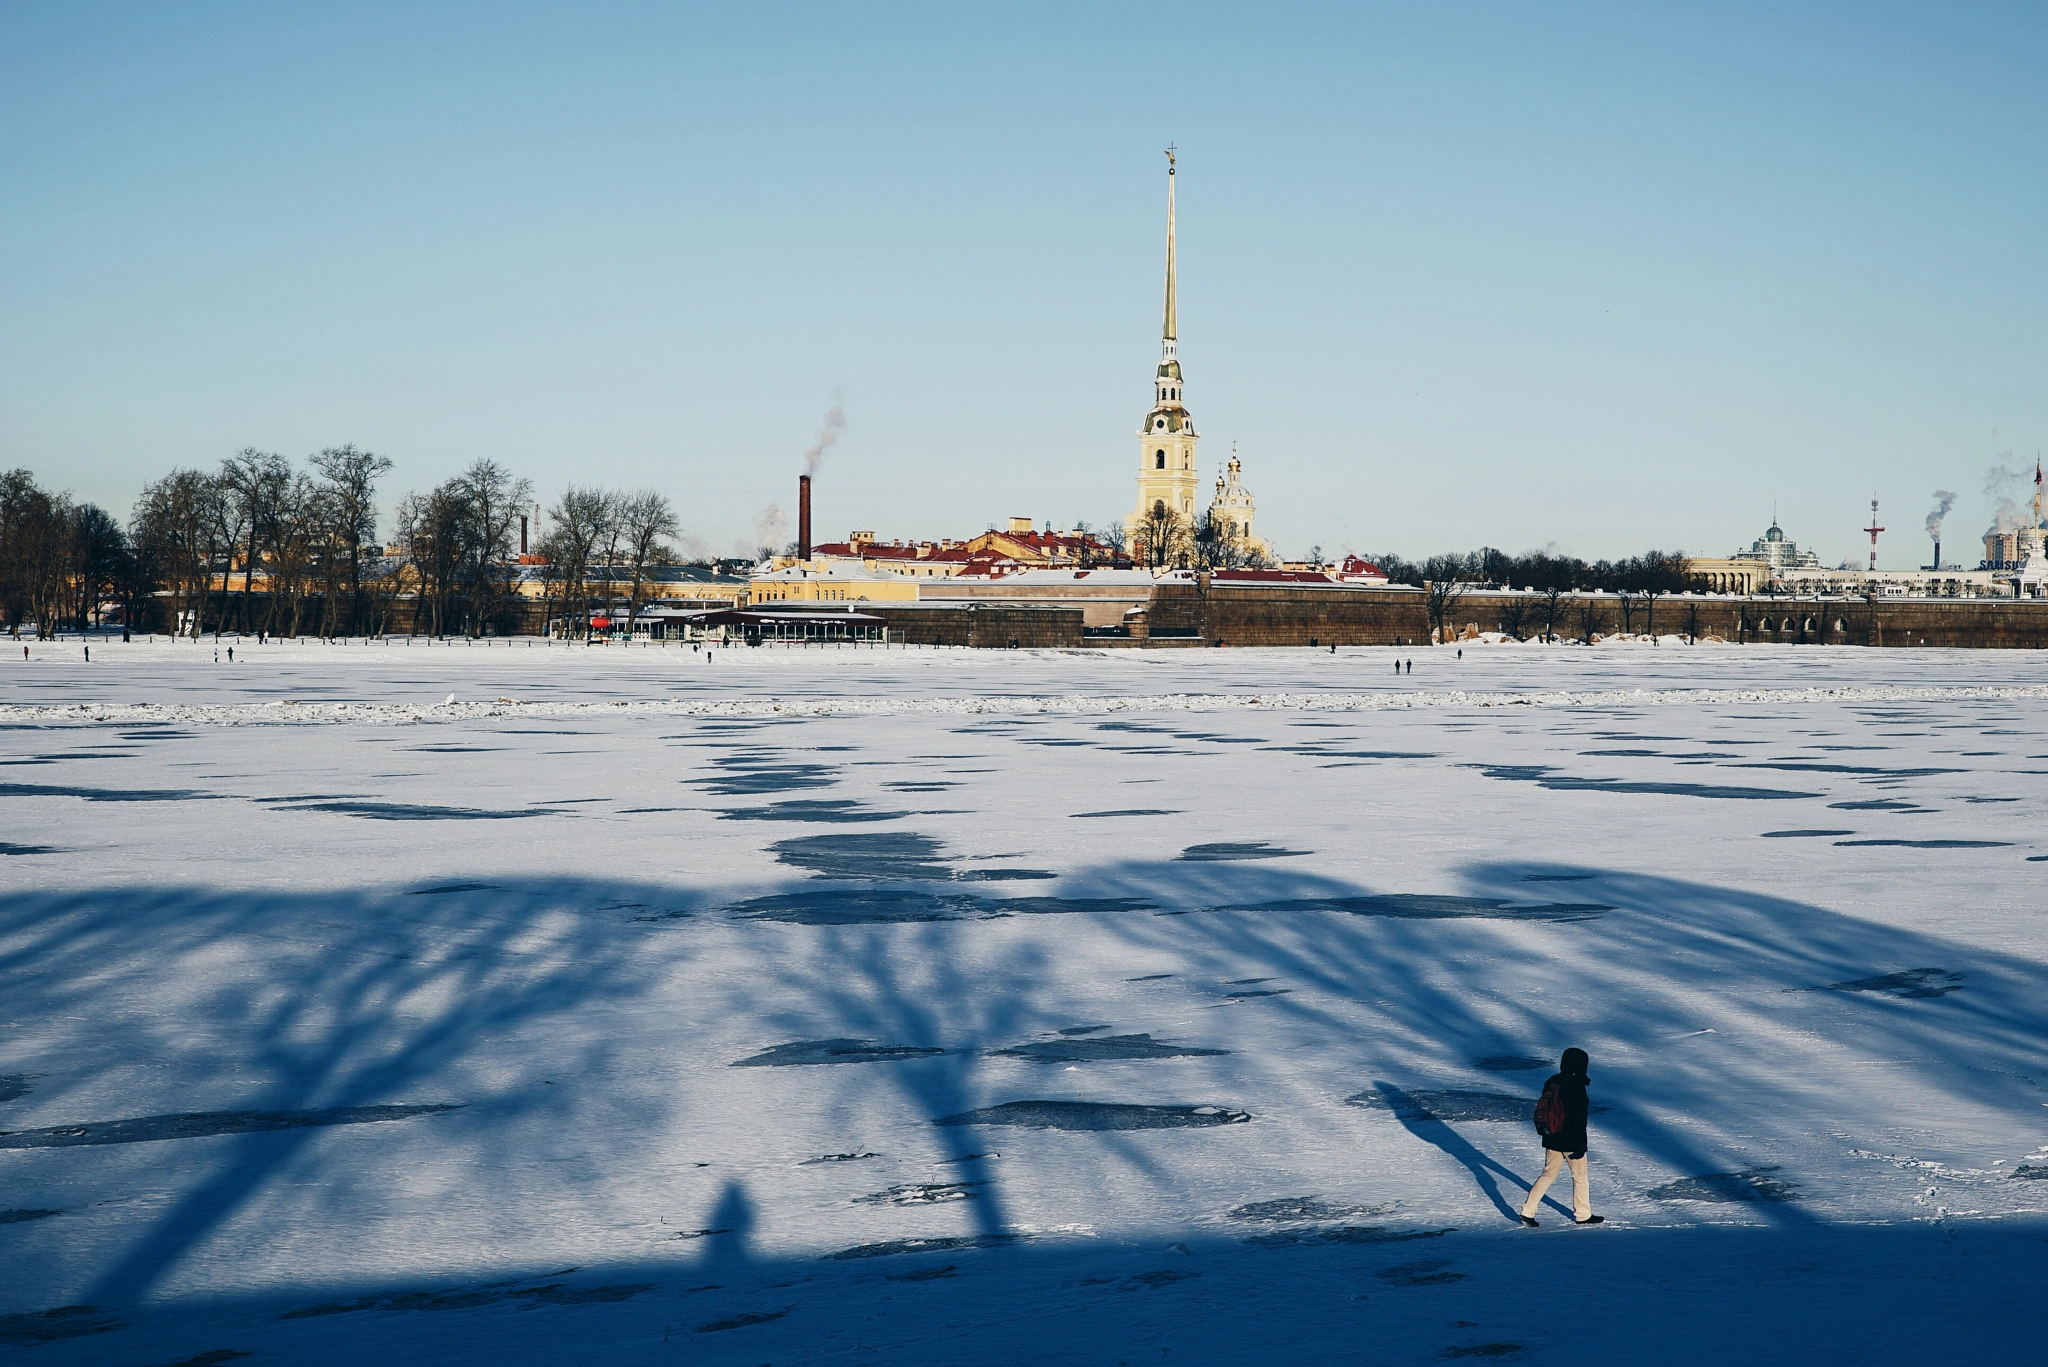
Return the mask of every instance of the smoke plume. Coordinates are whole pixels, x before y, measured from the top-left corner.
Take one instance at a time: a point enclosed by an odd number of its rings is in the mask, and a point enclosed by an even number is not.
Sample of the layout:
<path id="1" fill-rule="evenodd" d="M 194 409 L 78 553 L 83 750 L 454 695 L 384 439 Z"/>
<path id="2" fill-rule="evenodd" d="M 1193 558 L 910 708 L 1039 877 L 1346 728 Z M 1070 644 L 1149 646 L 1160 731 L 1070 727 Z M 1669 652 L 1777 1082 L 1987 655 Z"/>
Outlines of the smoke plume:
<path id="1" fill-rule="evenodd" d="M 1943 522 L 1952 509 L 1958 496 L 1955 492 L 1936 489 L 1933 495 L 1937 502 L 1933 510 L 1928 514 L 1925 524 L 1927 533 L 1932 540 L 1939 541 L 1941 537 Z"/>
<path id="2" fill-rule="evenodd" d="M 787 535 L 788 525 L 787 518 L 777 503 L 770 502 L 757 516 L 755 526 L 755 548 L 765 556 L 774 555 L 784 543 Z"/>
<path id="3" fill-rule="evenodd" d="M 825 416 L 815 443 L 805 454 L 805 474 L 813 476 L 817 474 L 826 453 L 840 438 L 846 428 L 846 420 L 842 405 L 836 402 Z"/>
<path id="4" fill-rule="evenodd" d="M 1984 482 L 1984 496 L 1995 504 L 1994 524 L 1987 533 L 2006 533 L 2017 529 L 2022 523 L 2019 505 L 2018 491 L 2025 472 L 1999 464 L 1988 468 Z"/>

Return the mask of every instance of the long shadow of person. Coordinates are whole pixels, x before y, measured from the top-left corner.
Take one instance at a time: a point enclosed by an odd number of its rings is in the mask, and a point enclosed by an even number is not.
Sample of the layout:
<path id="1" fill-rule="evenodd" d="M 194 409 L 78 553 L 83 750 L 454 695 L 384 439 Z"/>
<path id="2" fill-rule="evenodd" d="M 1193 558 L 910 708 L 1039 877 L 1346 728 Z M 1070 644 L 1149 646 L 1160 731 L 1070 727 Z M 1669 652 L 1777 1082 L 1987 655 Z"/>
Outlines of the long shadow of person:
<path id="1" fill-rule="evenodd" d="M 1375 1080 L 1374 1087 L 1406 1129 L 1456 1159 L 1470 1170 L 1477 1184 L 1503 1215 L 1511 1220 L 1519 1220 L 1519 1209 L 1504 1199 L 1494 1178 L 1496 1174 L 1527 1191 L 1532 1184 L 1481 1152 L 1414 1097 L 1390 1083 Z"/>
<path id="2" fill-rule="evenodd" d="M 747 1246 L 755 1216 L 743 1183 L 734 1179 L 726 1184 L 701 1236 L 705 1240 L 699 1267 L 701 1274 L 720 1282 L 728 1282 L 751 1267 L 753 1260 Z"/>

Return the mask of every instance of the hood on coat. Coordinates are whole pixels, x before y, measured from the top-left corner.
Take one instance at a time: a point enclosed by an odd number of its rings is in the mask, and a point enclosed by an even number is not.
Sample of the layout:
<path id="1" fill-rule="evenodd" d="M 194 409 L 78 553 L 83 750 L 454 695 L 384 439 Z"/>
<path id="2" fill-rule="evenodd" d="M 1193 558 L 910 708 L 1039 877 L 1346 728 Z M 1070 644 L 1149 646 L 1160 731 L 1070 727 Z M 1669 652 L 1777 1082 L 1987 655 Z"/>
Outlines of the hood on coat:
<path id="1" fill-rule="evenodd" d="M 1560 1071 L 1566 1075 L 1588 1080 L 1589 1057 L 1585 1051 L 1575 1047 L 1564 1050 L 1561 1058 Z"/>

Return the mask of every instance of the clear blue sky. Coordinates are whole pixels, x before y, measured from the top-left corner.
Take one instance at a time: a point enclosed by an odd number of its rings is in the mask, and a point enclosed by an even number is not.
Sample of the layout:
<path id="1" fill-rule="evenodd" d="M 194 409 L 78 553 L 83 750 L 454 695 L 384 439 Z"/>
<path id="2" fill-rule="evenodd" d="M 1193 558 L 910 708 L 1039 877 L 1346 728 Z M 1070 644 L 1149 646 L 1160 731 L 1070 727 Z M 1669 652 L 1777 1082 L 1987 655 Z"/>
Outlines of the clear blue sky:
<path id="1" fill-rule="evenodd" d="M 1181 148 L 1181 351 L 1209 474 L 1238 441 L 1264 530 L 1286 551 L 1544 546 L 1595 557 L 1660 545 L 1722 555 L 1760 534 L 1776 501 L 1788 532 L 1834 561 L 1859 552 L 1871 493 L 1885 500 L 1885 564 L 1922 563 L 1931 490 L 1959 490 L 1948 549 L 1975 562 L 1986 467 L 2048 447 L 2048 302 L 2043 165 L 2048 13 L 2038 5 L 1184 6 L 178 5 L 8 2 L 0 12 L 0 459 L 125 514 L 146 478 L 253 445 L 295 456 L 348 440 L 393 456 L 392 498 L 490 455 L 532 477 L 546 498 L 570 480 L 663 488 L 709 549 L 746 544 L 764 504 L 784 505 L 822 414 L 842 392 L 849 426 L 818 481 L 820 532 L 960 536 L 1014 514 L 1066 524 L 1127 511 L 1158 344 L 1165 143 Z"/>

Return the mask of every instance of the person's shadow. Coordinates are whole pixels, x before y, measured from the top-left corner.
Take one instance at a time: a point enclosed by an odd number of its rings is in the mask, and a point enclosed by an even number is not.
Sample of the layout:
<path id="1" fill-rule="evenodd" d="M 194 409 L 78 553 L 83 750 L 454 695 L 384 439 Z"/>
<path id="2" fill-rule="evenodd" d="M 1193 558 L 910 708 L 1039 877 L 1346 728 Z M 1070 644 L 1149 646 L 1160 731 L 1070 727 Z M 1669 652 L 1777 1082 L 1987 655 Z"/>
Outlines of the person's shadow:
<path id="1" fill-rule="evenodd" d="M 1507 1219 L 1519 1221 L 1521 1211 L 1502 1196 L 1494 1176 L 1503 1177 L 1526 1192 L 1533 1184 L 1491 1159 L 1467 1141 L 1449 1124 L 1435 1117 L 1417 1100 L 1398 1087 L 1382 1081 L 1375 1081 L 1374 1086 L 1407 1130 L 1456 1159 L 1471 1171 L 1477 1184 Z M 1545 1202 L 1563 1210 L 1552 1197 Z"/>
<path id="2" fill-rule="evenodd" d="M 749 1267 L 753 1260 L 746 1245 L 754 1222 L 752 1205 L 741 1182 L 733 1179 L 725 1186 L 705 1228 L 701 1232 L 703 1250 L 699 1265 L 700 1273 L 720 1281 L 730 1278 Z"/>

